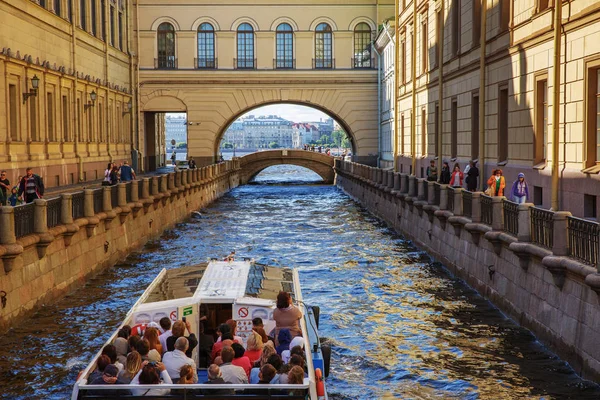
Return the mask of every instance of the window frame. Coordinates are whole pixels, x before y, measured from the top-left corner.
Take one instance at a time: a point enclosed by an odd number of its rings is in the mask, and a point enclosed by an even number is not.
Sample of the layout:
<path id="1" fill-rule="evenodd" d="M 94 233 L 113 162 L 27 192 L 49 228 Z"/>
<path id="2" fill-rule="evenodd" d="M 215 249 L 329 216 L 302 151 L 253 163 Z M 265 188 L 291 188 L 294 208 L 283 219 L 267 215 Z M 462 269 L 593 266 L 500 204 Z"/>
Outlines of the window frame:
<path id="1" fill-rule="evenodd" d="M 295 68 L 294 47 L 294 31 L 292 26 L 286 22 L 282 22 L 277 26 L 276 31 L 275 52 L 276 50 L 274 68 L 276 69 L 291 69 Z M 284 58 L 279 58 L 281 54 Z M 283 30 L 284 28 L 290 28 L 285 30 Z"/>
<path id="2" fill-rule="evenodd" d="M 236 30 L 236 56 L 235 69 L 256 69 L 255 52 L 255 31 L 251 24 L 245 22 L 240 24 L 239 24 Z M 240 29 L 243 27 L 248 27 L 251 29 Z M 240 54 L 244 54 L 244 58 L 240 58 Z M 245 43 L 249 40 L 249 44 Z"/>
<path id="3" fill-rule="evenodd" d="M 547 71 L 544 71 L 535 75 L 534 80 L 535 84 L 534 89 L 534 125 L 533 146 L 534 152 L 533 157 L 534 161 L 534 165 L 543 164 L 547 162 L 548 156 L 547 152 L 548 148 L 548 137 L 549 133 L 548 128 L 548 93 L 548 79 L 549 75 Z M 545 85 L 545 103 L 541 92 L 540 92 L 542 83 Z M 542 106 L 545 112 L 540 112 Z M 540 138 L 542 139 L 540 144 Z"/>
<path id="4" fill-rule="evenodd" d="M 332 27 L 326 22 L 322 22 L 315 27 L 315 40 L 314 44 L 315 58 L 313 67 L 316 69 L 334 69 L 333 46 L 334 44 L 333 31 Z M 320 53 L 322 53 L 322 57 L 318 57 Z"/>
<path id="5" fill-rule="evenodd" d="M 175 27 L 169 22 L 162 22 L 157 28 L 157 69 L 177 69 L 176 48 L 176 34 Z M 172 34 L 172 46 L 169 46 L 169 34 Z M 167 30 L 160 28 L 168 26 L 172 29 Z M 161 39 L 165 49 L 161 50 Z"/>
<path id="6" fill-rule="evenodd" d="M 600 160 L 596 154 L 597 148 L 600 143 L 600 123 L 596 120 L 600 106 L 600 90 L 597 89 L 600 84 L 600 57 L 596 55 L 589 58 L 585 63 L 585 78 L 584 85 L 585 89 L 584 102 L 584 108 L 585 112 L 584 125 L 585 138 L 584 145 L 584 172 L 589 173 L 593 173 L 600 172 Z"/>
<path id="7" fill-rule="evenodd" d="M 198 26 L 196 34 L 197 38 L 196 48 L 197 52 L 196 68 L 201 69 L 216 69 L 216 38 L 214 26 L 209 22 L 203 22 Z M 202 29 L 207 27 L 211 29 Z M 206 56 L 202 57 L 201 58 L 201 54 Z"/>
<path id="8" fill-rule="evenodd" d="M 354 69 L 370 69 L 374 67 L 374 61 L 372 52 L 373 32 L 370 26 L 365 22 L 360 22 L 353 28 L 353 61 L 352 65 Z"/>

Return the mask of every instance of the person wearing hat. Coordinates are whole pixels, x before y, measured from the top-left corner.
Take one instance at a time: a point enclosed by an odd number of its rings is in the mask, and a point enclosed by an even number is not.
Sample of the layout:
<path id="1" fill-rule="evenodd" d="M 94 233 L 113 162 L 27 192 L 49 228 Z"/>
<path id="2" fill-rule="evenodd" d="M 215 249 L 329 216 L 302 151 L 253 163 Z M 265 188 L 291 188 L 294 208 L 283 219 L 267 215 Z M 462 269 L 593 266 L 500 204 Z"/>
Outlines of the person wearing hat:
<path id="1" fill-rule="evenodd" d="M 519 173 L 517 178 L 514 182 L 512 186 L 511 193 L 511 200 L 519 204 L 522 204 L 527 202 L 529 198 L 528 187 L 525 177 L 523 173 Z"/>
<path id="2" fill-rule="evenodd" d="M 486 194 L 490 196 L 504 196 L 504 190 L 506 185 L 504 176 L 501 169 L 494 169 L 492 175 L 487 182 L 488 186 L 488 190 L 486 190 Z"/>

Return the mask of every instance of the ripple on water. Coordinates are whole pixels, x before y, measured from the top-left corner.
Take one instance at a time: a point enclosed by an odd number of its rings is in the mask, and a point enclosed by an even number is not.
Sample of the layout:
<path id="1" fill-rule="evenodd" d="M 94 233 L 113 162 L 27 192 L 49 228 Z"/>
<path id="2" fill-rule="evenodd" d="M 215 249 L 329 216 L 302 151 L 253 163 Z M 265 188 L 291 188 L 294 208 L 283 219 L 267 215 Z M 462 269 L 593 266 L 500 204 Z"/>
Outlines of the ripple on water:
<path id="1" fill-rule="evenodd" d="M 77 374 L 100 348 L 137 298 L 162 268 L 172 268 L 227 254 L 234 248 L 240 256 L 251 256 L 262 262 L 296 266 L 299 270 L 306 303 L 321 305 L 321 333 L 332 343 L 332 369 L 327 385 L 334 400 L 403 398 L 412 399 L 599 399 L 599 387 L 579 379 L 567 365 L 547 350 L 527 331 L 515 325 L 476 293 L 382 223 L 334 187 L 316 184 L 319 179 L 292 168 L 283 166 L 256 178 L 269 183 L 241 187 L 143 247 L 142 251 L 131 254 L 125 261 L 91 279 L 86 286 L 56 303 L 45 306 L 32 317 L 0 338 L 0 397 L 14 399 L 67 399 Z M 289 177 L 312 185 L 277 185 Z"/>

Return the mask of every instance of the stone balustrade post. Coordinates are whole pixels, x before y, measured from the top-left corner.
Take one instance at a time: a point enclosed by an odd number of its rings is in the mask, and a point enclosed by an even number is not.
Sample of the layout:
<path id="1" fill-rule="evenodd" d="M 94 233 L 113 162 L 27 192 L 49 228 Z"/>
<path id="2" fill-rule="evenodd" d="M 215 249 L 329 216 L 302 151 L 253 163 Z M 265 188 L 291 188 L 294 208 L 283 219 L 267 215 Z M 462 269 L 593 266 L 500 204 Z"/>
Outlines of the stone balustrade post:
<path id="1" fill-rule="evenodd" d="M 189 184 L 189 176 L 190 170 L 188 169 L 183 171 L 183 182 L 182 182 L 184 186 L 188 184 Z"/>
<path id="2" fill-rule="evenodd" d="M 417 187 L 417 198 L 420 200 L 426 200 L 424 194 L 425 196 L 425 187 L 426 181 L 423 179 L 417 178 L 417 183 L 416 181 Z"/>
<path id="3" fill-rule="evenodd" d="M 518 233 L 517 237 L 520 242 L 531 242 L 531 221 L 530 208 L 535 205 L 532 203 L 518 204 Z"/>
<path id="4" fill-rule="evenodd" d="M 415 197 L 415 196 L 417 193 L 416 181 L 416 177 L 414 175 L 410 175 L 408 178 L 408 196 L 411 197 Z"/>
<path id="5" fill-rule="evenodd" d="M 403 193 L 408 193 L 408 178 L 407 174 L 403 173 L 401 173 L 400 176 L 400 192 Z"/>
<path id="6" fill-rule="evenodd" d="M 425 184 L 428 185 L 428 198 L 426 199 L 428 204 L 433 204 L 435 200 L 435 182 L 431 181 L 426 181 Z"/>
<path id="7" fill-rule="evenodd" d="M 34 199 L 34 232 L 39 234 L 40 233 L 45 233 L 48 231 L 47 222 L 47 200 L 43 199 Z"/>
<path id="8" fill-rule="evenodd" d="M 103 210 L 104 212 L 111 211 L 112 209 L 111 192 L 112 186 L 104 186 L 103 188 L 102 186 L 103 192 Z M 93 198 L 92 200 L 92 208 L 93 206 Z"/>
<path id="9" fill-rule="evenodd" d="M 127 184 L 125 183 L 120 183 L 117 185 L 118 191 L 118 205 L 119 207 L 123 207 L 127 205 L 127 196 L 126 192 L 127 188 Z"/>
<path id="10" fill-rule="evenodd" d="M 167 192 L 168 188 L 168 174 L 163 174 L 165 175 L 161 175 L 160 180 L 160 192 L 163 193 Z"/>
<path id="11" fill-rule="evenodd" d="M 0 207 L 0 244 L 5 245 L 16 244 L 15 226 L 14 213 L 14 208 L 9 206 Z"/>
<path id="12" fill-rule="evenodd" d="M 503 200 L 506 198 L 503 196 L 496 196 L 492 198 L 492 230 L 496 231 L 500 231 L 504 229 L 504 215 Z"/>
<path id="13" fill-rule="evenodd" d="M 472 194 L 471 215 L 471 219 L 473 223 L 480 223 L 481 221 L 481 196 L 482 192 L 473 192 Z"/>
<path id="14" fill-rule="evenodd" d="M 176 173 L 168 173 L 167 176 L 167 189 L 171 191 L 174 187 L 174 174 Z"/>
<path id="15" fill-rule="evenodd" d="M 389 170 L 391 171 L 387 171 L 387 184 L 388 188 L 393 189 L 394 187 L 394 176 L 393 171 Z"/>
<path id="16" fill-rule="evenodd" d="M 84 189 L 84 217 L 88 218 L 95 216 L 94 201 L 94 190 L 90 189 Z M 103 207 L 104 203 L 105 192 L 106 188 L 111 188 L 109 187 L 100 187 L 103 191 Z M 72 220 L 72 197 L 71 199 L 71 206 L 67 212 L 71 215 Z M 65 209 L 63 208 L 62 212 L 64 213 Z M 64 208 L 64 202 L 63 205 Z"/>
<path id="17" fill-rule="evenodd" d="M 440 200 L 439 209 L 442 210 L 447 210 L 448 206 L 447 196 L 448 186 L 448 185 L 444 184 L 440 185 Z"/>
<path id="18" fill-rule="evenodd" d="M 72 206 L 72 194 L 68 193 L 63 193 L 65 194 L 61 194 L 61 224 L 65 225 L 73 223 Z M 84 193 L 84 208 L 85 206 L 85 198 L 87 195 L 87 193 Z"/>
<path id="19" fill-rule="evenodd" d="M 454 210 L 449 210 L 456 216 L 462 216 L 463 214 L 463 199 L 462 192 L 466 189 L 462 188 L 454 188 Z"/>
<path id="20" fill-rule="evenodd" d="M 552 251 L 555 256 L 568 256 L 568 218 L 572 215 L 570 212 L 562 211 L 556 211 L 553 216 L 553 244 Z"/>
<path id="21" fill-rule="evenodd" d="M 150 178 L 143 178 L 142 181 L 142 199 L 146 199 L 149 198 L 150 194 Z"/>
<path id="22" fill-rule="evenodd" d="M 155 176 L 150 179 L 152 179 L 151 184 L 151 191 L 152 195 L 155 195 L 159 193 L 159 185 L 158 178 L 159 177 Z"/>
<path id="23" fill-rule="evenodd" d="M 131 194 L 131 198 L 132 202 L 137 202 L 140 200 L 139 197 L 139 187 L 140 181 L 138 180 L 133 180 L 131 183 L 131 188 L 130 186 Z"/>
<path id="24" fill-rule="evenodd" d="M 385 172 L 383 169 L 379 168 L 377 168 L 378 172 L 378 180 L 380 185 L 384 185 L 385 183 L 384 179 L 385 177 Z"/>
<path id="25" fill-rule="evenodd" d="M 400 189 L 400 177 L 399 173 L 393 172 L 393 188 L 395 191 L 399 191 Z"/>

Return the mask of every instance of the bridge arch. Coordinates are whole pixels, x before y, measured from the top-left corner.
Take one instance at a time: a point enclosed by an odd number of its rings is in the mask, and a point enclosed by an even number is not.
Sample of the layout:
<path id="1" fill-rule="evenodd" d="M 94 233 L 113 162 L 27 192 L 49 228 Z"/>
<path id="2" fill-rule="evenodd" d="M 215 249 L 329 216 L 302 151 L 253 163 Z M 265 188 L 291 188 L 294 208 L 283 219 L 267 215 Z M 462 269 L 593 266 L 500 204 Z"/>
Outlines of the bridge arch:
<path id="1" fill-rule="evenodd" d="M 316 173 L 322 178 L 325 183 L 333 183 L 335 175 L 334 170 L 334 158 L 325 154 L 301 150 L 269 150 L 249 154 L 240 158 L 240 183 L 245 184 L 265 169 L 272 166 L 281 165 L 294 165 L 306 168 Z"/>

